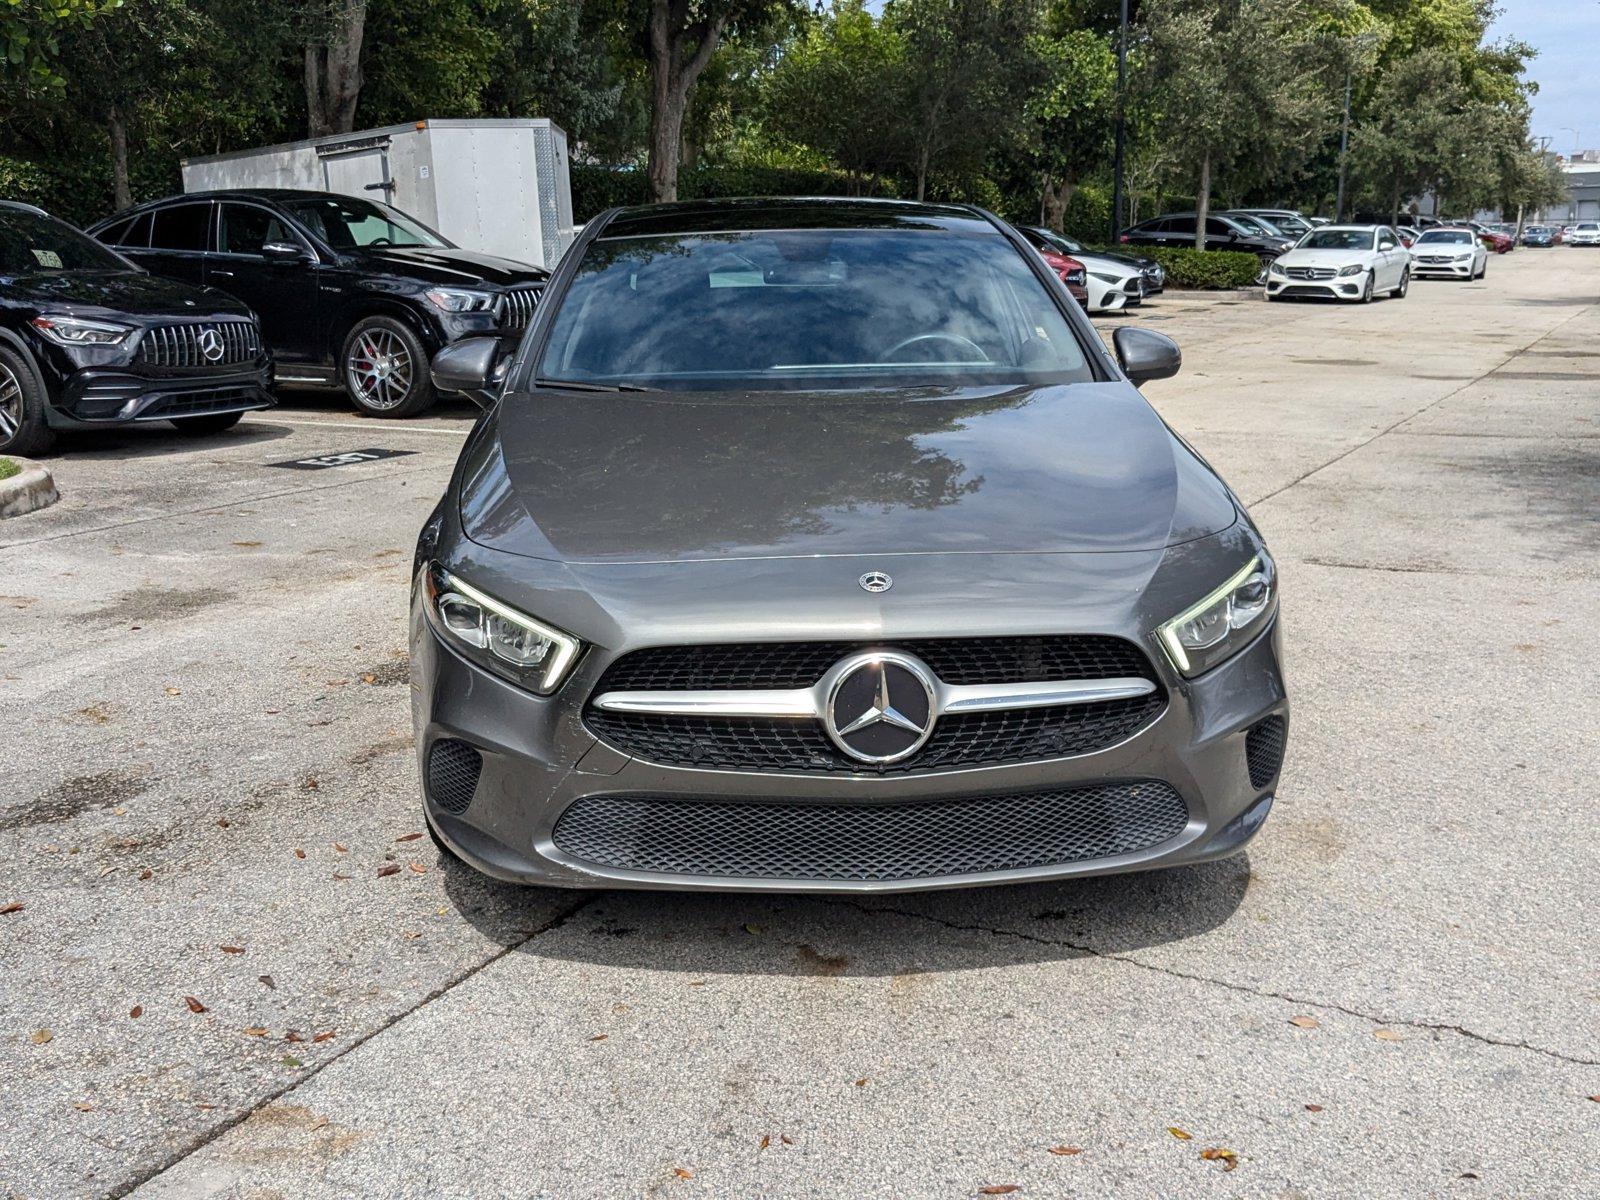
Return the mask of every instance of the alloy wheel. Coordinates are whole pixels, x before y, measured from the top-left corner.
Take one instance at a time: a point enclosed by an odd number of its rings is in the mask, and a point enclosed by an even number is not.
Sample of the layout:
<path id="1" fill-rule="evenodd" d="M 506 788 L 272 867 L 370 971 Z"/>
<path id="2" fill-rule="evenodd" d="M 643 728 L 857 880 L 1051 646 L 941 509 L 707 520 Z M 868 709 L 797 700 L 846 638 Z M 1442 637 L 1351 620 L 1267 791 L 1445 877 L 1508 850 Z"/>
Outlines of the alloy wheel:
<path id="1" fill-rule="evenodd" d="M 0 443 L 8 442 L 18 433 L 24 418 L 24 398 L 21 384 L 14 373 L 4 362 L 0 360 Z"/>
<path id="2" fill-rule="evenodd" d="M 372 328 L 361 333 L 350 351 L 346 369 L 352 387 L 366 406 L 378 410 L 394 409 L 405 401 L 412 390 L 414 367 L 411 356 L 402 340 L 391 331 L 381 328 Z"/>

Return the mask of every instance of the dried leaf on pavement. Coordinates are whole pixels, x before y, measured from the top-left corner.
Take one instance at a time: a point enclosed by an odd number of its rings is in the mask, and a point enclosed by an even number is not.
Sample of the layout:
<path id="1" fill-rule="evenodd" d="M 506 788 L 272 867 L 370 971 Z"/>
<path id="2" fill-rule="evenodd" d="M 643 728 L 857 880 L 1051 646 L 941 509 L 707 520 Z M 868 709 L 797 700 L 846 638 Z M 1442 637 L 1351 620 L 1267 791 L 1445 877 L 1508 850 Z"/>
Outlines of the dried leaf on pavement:
<path id="1" fill-rule="evenodd" d="M 1010 1184 L 997 1184 L 982 1187 L 978 1189 L 980 1195 L 1007 1195 L 1021 1191 L 1020 1185 Z"/>
<path id="2" fill-rule="evenodd" d="M 693 1170 L 685 1168 L 678 1167 L 674 1169 L 674 1176 L 683 1179 L 690 1179 L 694 1178 L 694 1174 Z"/>
<path id="3" fill-rule="evenodd" d="M 395 863 L 389 863 L 379 867 L 377 871 L 377 877 L 384 877 L 396 874 L 400 871 L 400 866 Z"/>
<path id="4" fill-rule="evenodd" d="M 409 865 L 410 870 L 415 873 L 420 874 L 427 873 L 428 868 L 421 864 L 412 861 Z"/>
<path id="5" fill-rule="evenodd" d="M 606 1041 L 609 1035 L 604 1033 L 591 1036 L 588 1040 L 592 1042 Z"/>
<path id="6" fill-rule="evenodd" d="M 254 1037 L 265 1037 L 269 1031 L 266 1027 L 254 1026 L 243 1029 L 246 1035 Z"/>
<path id="7" fill-rule="evenodd" d="M 1297 1028 L 1308 1029 L 1315 1029 L 1319 1027 L 1319 1022 L 1313 1017 L 1306 1015 L 1298 1015 L 1290 1018 L 1289 1023 Z"/>
<path id="8" fill-rule="evenodd" d="M 763 1135 L 758 1146 L 758 1150 L 765 1150 L 770 1146 L 771 1140 L 769 1135 Z"/>
<path id="9" fill-rule="evenodd" d="M 51 1030 L 47 1028 L 42 1028 L 33 1032 L 29 1038 L 30 1042 L 35 1045 L 43 1045 L 53 1040 L 53 1034 Z"/>
<path id="10" fill-rule="evenodd" d="M 1374 1031 L 1373 1036 L 1379 1040 L 1392 1041 L 1399 1041 L 1403 1040 L 1402 1035 L 1392 1029 L 1381 1028 Z"/>
<path id="11" fill-rule="evenodd" d="M 0 907 L 0 914 L 8 914 L 22 911 L 25 907 L 25 903 L 21 902 L 10 902 Z"/>
<path id="12" fill-rule="evenodd" d="M 208 1011 L 207 1007 L 199 1000 L 192 996 L 184 996 L 185 1003 L 191 1012 L 196 1014 L 200 1014 Z"/>
<path id="13" fill-rule="evenodd" d="M 1192 1140 L 1192 1135 L 1179 1127 L 1172 1126 L 1168 1126 L 1166 1131 L 1174 1137 L 1181 1140 Z"/>
<path id="14" fill-rule="evenodd" d="M 398 843 L 404 843 L 420 839 L 423 836 L 421 832 L 412 832 L 396 838 L 395 841 Z"/>
<path id="15" fill-rule="evenodd" d="M 1312 1103 L 1308 1103 L 1303 1106 L 1306 1112 L 1317 1113 L 1323 1111 L 1323 1106 Z"/>
<path id="16" fill-rule="evenodd" d="M 1048 1152 L 1053 1155 L 1060 1156 L 1074 1156 L 1083 1153 L 1083 1149 L 1081 1147 L 1066 1145 L 1057 1145 L 1059 1146 L 1050 1147 Z"/>
<path id="17" fill-rule="evenodd" d="M 295 857 L 302 860 L 307 857 L 306 852 L 301 848 L 295 848 L 293 852 Z"/>
<path id="18" fill-rule="evenodd" d="M 1221 1161 L 1224 1165 L 1224 1171 L 1233 1171 L 1237 1165 L 1237 1155 L 1233 1150 L 1222 1147 L 1213 1147 L 1202 1150 L 1200 1157 L 1207 1161 Z"/>
<path id="19" fill-rule="evenodd" d="M 332 1039 L 335 1035 L 335 1031 L 330 1030 L 315 1034 L 313 1037 L 313 1043 L 322 1043 Z"/>
<path id="20" fill-rule="evenodd" d="M 227 954 L 241 954 L 245 953 L 245 949 L 241 946 L 225 945 L 220 945 L 218 949 Z"/>
<path id="21" fill-rule="evenodd" d="M 131 1018 L 136 1019 L 142 1016 L 143 1009 L 141 1005 L 134 1005 L 129 1011 L 128 1016 Z"/>

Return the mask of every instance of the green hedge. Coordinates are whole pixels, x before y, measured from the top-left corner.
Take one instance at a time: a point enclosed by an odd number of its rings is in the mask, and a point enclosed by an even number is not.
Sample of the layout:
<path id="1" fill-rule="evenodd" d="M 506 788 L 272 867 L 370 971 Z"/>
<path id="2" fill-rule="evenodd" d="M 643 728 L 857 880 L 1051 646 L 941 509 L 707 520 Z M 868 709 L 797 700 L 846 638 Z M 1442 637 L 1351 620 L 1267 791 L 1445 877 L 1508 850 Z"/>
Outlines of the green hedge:
<path id="1" fill-rule="evenodd" d="M 109 154 L 75 156 L 64 162 L 43 163 L 0 155 L 0 198 L 33 204 L 73 224 L 86 225 L 112 213 L 114 206 L 114 191 Z M 135 202 L 181 192 L 182 188 L 175 158 L 159 162 L 149 155 L 135 158 L 130 184 Z"/>
<path id="2" fill-rule="evenodd" d="M 1210 290 L 1246 288 L 1254 286 L 1261 269 L 1261 262 L 1255 254 L 1237 251 L 1199 251 L 1192 248 L 1159 247 L 1145 245 L 1112 247 L 1112 249 L 1155 259 L 1165 269 L 1167 286 L 1178 289 L 1197 289 Z"/>
<path id="3" fill-rule="evenodd" d="M 704 166 L 679 171 L 678 190 L 681 200 L 739 196 L 850 195 L 853 181 L 845 172 L 761 166 Z M 651 198 L 647 174 L 643 166 L 618 168 L 574 163 L 570 169 L 574 221 L 582 223 L 610 207 L 650 203 Z"/>

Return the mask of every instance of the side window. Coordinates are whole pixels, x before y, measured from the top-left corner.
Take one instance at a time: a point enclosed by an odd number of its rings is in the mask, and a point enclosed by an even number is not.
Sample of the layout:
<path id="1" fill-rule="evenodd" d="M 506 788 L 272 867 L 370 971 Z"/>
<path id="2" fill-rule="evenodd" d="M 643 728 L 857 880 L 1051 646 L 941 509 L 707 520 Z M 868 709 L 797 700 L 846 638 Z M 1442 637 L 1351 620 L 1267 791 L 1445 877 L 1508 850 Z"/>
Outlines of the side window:
<path id="1" fill-rule="evenodd" d="M 106 245 L 116 246 L 125 244 L 124 238 L 134 219 L 130 218 L 111 225 L 96 235 L 96 239 Z"/>
<path id="2" fill-rule="evenodd" d="M 150 245 L 152 249 L 180 251 L 203 251 L 207 249 L 208 228 L 211 205 L 207 203 L 180 204 L 157 210 L 154 216 Z"/>
<path id="3" fill-rule="evenodd" d="M 1165 222 L 1164 232 L 1183 234 L 1193 234 L 1196 230 L 1196 218 L 1192 216 L 1171 218 Z"/>
<path id="4" fill-rule="evenodd" d="M 150 213 L 144 213 L 111 226 L 98 235 L 98 240 L 105 244 L 125 248 L 143 248 L 148 247 L 150 223 Z"/>
<path id="5" fill-rule="evenodd" d="M 1392 228 L 1384 227 L 1378 231 L 1378 250 L 1391 250 L 1397 247 L 1398 237 Z"/>
<path id="6" fill-rule="evenodd" d="M 264 245 L 270 242 L 300 242 L 298 238 L 289 232 L 280 219 L 267 210 L 253 205 L 226 203 L 221 206 L 218 231 L 218 250 L 224 253 L 247 254 L 260 254 Z"/>
<path id="7" fill-rule="evenodd" d="M 1207 218 L 1206 229 L 1208 236 L 1224 237 L 1234 231 L 1232 226 L 1227 222 L 1219 218 Z M 1193 230 L 1193 224 L 1191 220 L 1189 229 Z"/>

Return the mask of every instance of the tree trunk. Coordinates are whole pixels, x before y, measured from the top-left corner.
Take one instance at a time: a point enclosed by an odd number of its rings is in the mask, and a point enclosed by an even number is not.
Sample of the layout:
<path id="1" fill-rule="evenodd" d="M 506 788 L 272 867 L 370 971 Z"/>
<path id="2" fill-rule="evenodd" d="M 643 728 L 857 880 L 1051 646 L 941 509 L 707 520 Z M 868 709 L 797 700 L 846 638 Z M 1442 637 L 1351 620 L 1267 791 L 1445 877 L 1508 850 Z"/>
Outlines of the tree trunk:
<path id="1" fill-rule="evenodd" d="M 1047 175 L 1044 181 L 1041 200 L 1042 214 L 1042 223 L 1048 228 L 1059 233 L 1064 233 L 1065 211 L 1076 190 L 1076 178 L 1072 174 L 1057 183 Z"/>
<path id="2" fill-rule="evenodd" d="M 1196 200 L 1196 215 L 1195 249 L 1205 250 L 1206 229 L 1209 212 L 1209 203 L 1211 183 L 1211 157 L 1208 150 L 1202 157 L 1200 175 Z"/>
<path id="3" fill-rule="evenodd" d="M 335 0 L 326 40 L 305 45 L 304 79 L 310 137 L 317 137 L 353 131 L 363 81 L 360 62 L 367 0 Z"/>
<path id="4" fill-rule="evenodd" d="M 927 140 L 923 140 L 920 145 L 916 167 L 916 199 L 919 203 L 925 201 L 927 179 L 931 154 L 931 146 Z"/>
<path id="5" fill-rule="evenodd" d="M 682 0 L 651 0 L 648 30 L 648 57 L 651 101 L 648 174 L 653 198 L 659 202 L 676 200 L 684 120 L 688 107 L 689 93 L 715 51 L 729 13 L 721 11 L 688 25 L 688 5 Z"/>
<path id="6" fill-rule="evenodd" d="M 112 105 L 108 117 L 108 131 L 112 155 L 114 191 L 114 210 L 120 211 L 132 205 L 129 170 L 126 126 L 119 107 Z"/>

